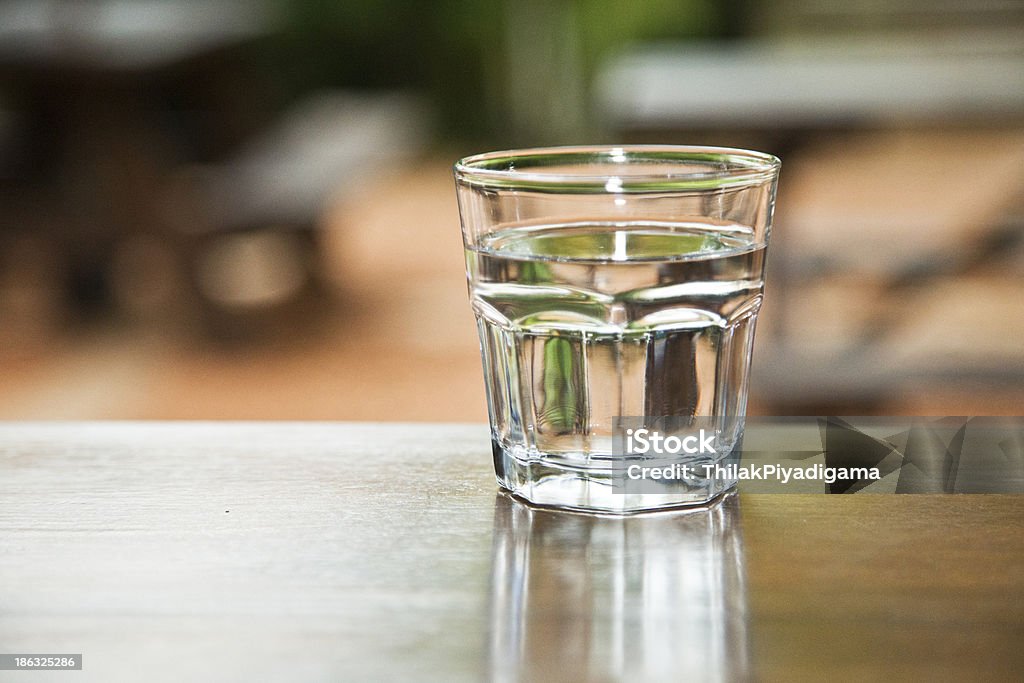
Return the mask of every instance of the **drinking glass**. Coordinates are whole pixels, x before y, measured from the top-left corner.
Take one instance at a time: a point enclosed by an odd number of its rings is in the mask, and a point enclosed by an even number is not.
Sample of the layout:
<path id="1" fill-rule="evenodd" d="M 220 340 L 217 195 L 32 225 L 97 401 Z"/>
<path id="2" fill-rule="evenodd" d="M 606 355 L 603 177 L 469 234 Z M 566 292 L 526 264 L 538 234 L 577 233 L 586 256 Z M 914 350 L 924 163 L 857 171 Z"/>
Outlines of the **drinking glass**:
<path id="1" fill-rule="evenodd" d="M 762 299 L 765 261 L 780 161 L 769 154 L 728 148 L 665 146 L 606 146 L 514 150 L 469 156 L 454 165 L 471 302 L 478 326 L 490 422 L 494 467 L 499 485 L 533 504 L 596 512 L 623 513 L 708 502 L 735 485 L 735 474 L 712 468 L 735 459 L 742 437 L 754 329 Z M 637 425 L 661 426 L 666 434 L 682 436 L 700 426 L 714 439 L 707 452 L 673 455 L 668 462 L 687 466 L 671 477 L 632 479 L 653 457 L 622 446 Z"/>

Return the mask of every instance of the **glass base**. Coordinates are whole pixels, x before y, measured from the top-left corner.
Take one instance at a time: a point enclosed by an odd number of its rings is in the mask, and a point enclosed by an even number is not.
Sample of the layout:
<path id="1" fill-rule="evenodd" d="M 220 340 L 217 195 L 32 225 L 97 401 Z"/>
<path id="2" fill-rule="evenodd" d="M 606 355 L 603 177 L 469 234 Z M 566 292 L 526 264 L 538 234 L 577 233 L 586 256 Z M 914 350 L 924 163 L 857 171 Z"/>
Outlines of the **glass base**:
<path id="1" fill-rule="evenodd" d="M 714 503 L 721 495 L 736 487 L 736 480 L 703 476 L 659 481 L 652 487 L 652 482 L 645 482 L 644 492 L 631 492 L 623 483 L 621 470 L 617 478 L 610 466 L 598 467 L 556 462 L 550 457 L 530 457 L 524 449 L 504 447 L 493 440 L 492 445 L 497 483 L 515 496 L 533 505 L 583 512 L 606 514 L 627 514 L 690 507 L 705 507 Z"/>

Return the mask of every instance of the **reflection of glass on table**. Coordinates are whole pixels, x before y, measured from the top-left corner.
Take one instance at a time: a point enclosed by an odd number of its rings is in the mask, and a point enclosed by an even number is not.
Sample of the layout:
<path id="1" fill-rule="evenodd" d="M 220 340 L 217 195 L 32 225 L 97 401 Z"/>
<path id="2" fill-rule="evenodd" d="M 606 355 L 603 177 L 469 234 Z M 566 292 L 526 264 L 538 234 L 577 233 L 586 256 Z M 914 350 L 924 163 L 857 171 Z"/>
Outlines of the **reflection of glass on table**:
<path id="1" fill-rule="evenodd" d="M 502 493 L 495 500 L 489 673 L 494 681 L 543 680 L 735 680 L 750 676 L 743 544 L 739 526 L 739 499 L 734 494 L 712 509 L 617 518 L 562 513 L 529 507 Z"/>

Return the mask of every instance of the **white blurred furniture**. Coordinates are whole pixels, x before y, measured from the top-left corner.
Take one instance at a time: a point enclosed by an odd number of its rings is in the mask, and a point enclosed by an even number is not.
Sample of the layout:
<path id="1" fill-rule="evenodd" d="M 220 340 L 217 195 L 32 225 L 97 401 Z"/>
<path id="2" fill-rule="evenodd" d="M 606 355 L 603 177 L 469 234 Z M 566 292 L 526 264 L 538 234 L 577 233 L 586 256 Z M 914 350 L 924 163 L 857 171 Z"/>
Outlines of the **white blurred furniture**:
<path id="1" fill-rule="evenodd" d="M 812 130 L 849 126 L 1002 117 L 1019 118 L 1024 108 L 1024 53 L 1015 34 L 1008 39 L 983 43 L 915 41 L 900 42 L 898 38 L 840 39 L 817 38 L 804 41 L 754 41 L 737 43 L 643 44 L 615 56 L 602 67 L 596 82 L 597 104 L 609 127 L 616 131 L 745 128 L 760 130 L 783 129 Z"/>

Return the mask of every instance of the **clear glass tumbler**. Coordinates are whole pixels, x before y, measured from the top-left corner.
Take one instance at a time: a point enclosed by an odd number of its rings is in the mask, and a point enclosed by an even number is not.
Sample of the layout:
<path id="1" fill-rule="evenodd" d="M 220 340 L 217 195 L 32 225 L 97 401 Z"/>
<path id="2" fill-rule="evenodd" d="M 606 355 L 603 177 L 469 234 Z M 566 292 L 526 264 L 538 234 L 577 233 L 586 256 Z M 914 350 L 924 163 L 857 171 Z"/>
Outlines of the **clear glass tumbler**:
<path id="1" fill-rule="evenodd" d="M 765 261 L 780 161 L 769 154 L 726 148 L 664 146 L 546 148 L 488 153 L 461 159 L 455 171 L 471 301 L 478 324 L 497 480 L 501 486 L 531 503 L 578 510 L 619 513 L 705 503 L 735 485 L 735 476 L 699 466 L 726 463 L 741 442 L 754 328 L 762 299 Z M 659 478 L 654 488 L 624 486 L 624 465 L 650 460 L 621 448 L 623 418 L 683 429 L 701 424 L 714 434 L 714 450 L 684 460 L 693 467 L 674 477 Z"/>

